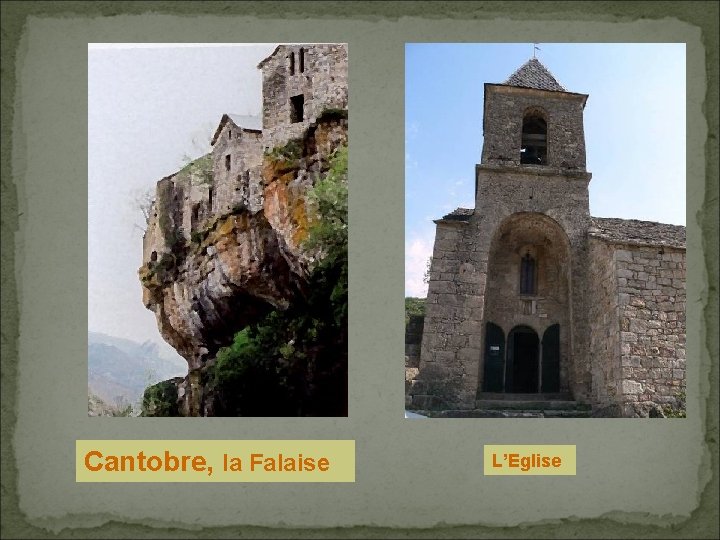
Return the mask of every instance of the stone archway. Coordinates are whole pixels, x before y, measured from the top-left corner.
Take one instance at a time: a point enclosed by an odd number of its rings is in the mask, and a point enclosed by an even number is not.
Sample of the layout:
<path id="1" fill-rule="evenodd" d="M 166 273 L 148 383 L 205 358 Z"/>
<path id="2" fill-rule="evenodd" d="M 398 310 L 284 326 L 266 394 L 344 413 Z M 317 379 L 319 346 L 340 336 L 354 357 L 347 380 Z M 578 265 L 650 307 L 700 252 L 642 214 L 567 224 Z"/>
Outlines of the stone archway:
<path id="1" fill-rule="evenodd" d="M 560 225 L 550 217 L 539 213 L 521 212 L 507 217 L 497 228 L 490 245 L 488 260 L 487 286 L 485 297 L 484 328 L 491 324 L 506 330 L 504 382 L 500 391 L 508 393 L 568 392 L 570 387 L 571 294 L 570 257 L 570 245 L 566 234 Z M 487 331 L 483 339 L 485 349 L 480 368 L 481 391 L 497 391 L 498 384 L 484 381 L 490 372 L 496 375 L 496 369 L 485 363 L 494 359 L 488 352 Z"/>

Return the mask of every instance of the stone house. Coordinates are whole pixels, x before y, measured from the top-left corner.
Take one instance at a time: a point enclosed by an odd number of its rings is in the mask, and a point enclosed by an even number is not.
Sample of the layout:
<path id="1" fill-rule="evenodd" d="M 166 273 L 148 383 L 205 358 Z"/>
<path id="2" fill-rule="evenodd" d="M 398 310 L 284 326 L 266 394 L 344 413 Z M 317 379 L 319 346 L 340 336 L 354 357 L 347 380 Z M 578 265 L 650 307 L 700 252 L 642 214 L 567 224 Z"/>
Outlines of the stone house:
<path id="1" fill-rule="evenodd" d="M 316 45 L 279 45 L 272 54 L 258 64 L 263 74 L 263 124 L 265 149 L 271 149 L 283 141 L 298 137 L 325 112 L 335 110 L 344 111 L 348 108 L 347 47 L 343 44 L 320 44 Z"/>
<path id="2" fill-rule="evenodd" d="M 409 408 L 458 412 L 458 416 L 481 410 L 489 403 L 524 400 L 540 402 L 552 410 L 562 401 L 590 408 L 592 416 L 659 416 L 664 407 L 680 407 L 685 385 L 685 227 L 632 220 L 590 217 L 583 112 L 588 95 L 567 91 L 535 57 L 516 70 L 503 84 L 484 84 L 484 141 L 480 165 L 476 166 L 475 209 L 460 208 L 436 221 L 436 231 L 419 362 L 405 388 Z"/>
<path id="3" fill-rule="evenodd" d="M 243 209 L 256 213 L 264 208 L 262 171 L 264 154 L 296 137 L 300 137 L 315 125 L 319 116 L 328 111 L 342 112 L 346 120 L 348 103 L 347 80 L 347 49 L 345 44 L 305 44 L 301 45 L 280 45 L 257 66 L 262 72 L 263 105 L 261 118 L 224 113 L 211 140 L 212 151 L 174 174 L 159 181 L 143 242 L 143 264 L 157 260 L 165 253 L 172 251 L 172 244 L 180 240 L 168 232 L 179 230 L 186 241 L 192 241 L 192 233 L 202 230 L 212 218 Z"/>

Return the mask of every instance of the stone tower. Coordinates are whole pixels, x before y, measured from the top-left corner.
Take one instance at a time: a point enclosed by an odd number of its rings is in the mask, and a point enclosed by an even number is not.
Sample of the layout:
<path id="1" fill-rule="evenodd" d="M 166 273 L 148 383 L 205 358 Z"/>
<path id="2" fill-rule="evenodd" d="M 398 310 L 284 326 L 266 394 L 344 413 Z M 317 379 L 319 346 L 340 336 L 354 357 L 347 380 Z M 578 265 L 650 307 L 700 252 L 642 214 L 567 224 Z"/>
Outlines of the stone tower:
<path id="1" fill-rule="evenodd" d="M 438 220 L 431 268 L 419 372 L 411 390 L 413 407 L 424 409 L 471 409 L 482 393 L 562 395 L 580 401 L 588 400 L 591 386 L 588 347 L 588 327 L 584 294 L 586 287 L 588 229 L 590 225 L 588 186 L 591 176 L 586 170 L 583 112 L 588 95 L 566 91 L 535 57 L 526 62 L 502 84 L 484 84 L 483 150 L 480 164 L 476 166 L 475 210 L 459 209 Z"/>

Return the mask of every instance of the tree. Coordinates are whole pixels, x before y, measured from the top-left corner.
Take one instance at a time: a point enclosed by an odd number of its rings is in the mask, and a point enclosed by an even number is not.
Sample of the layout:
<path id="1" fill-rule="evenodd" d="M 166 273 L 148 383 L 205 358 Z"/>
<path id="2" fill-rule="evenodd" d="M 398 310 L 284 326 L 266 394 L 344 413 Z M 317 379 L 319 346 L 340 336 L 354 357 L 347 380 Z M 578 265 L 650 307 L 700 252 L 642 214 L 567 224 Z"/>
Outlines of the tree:
<path id="1" fill-rule="evenodd" d="M 138 189 L 132 192 L 131 197 L 131 205 L 134 211 L 140 211 L 144 220 L 142 225 L 135 223 L 133 227 L 139 229 L 144 233 L 148 226 L 149 222 L 154 210 L 153 209 L 155 201 L 155 189 L 151 187 L 143 189 Z"/>

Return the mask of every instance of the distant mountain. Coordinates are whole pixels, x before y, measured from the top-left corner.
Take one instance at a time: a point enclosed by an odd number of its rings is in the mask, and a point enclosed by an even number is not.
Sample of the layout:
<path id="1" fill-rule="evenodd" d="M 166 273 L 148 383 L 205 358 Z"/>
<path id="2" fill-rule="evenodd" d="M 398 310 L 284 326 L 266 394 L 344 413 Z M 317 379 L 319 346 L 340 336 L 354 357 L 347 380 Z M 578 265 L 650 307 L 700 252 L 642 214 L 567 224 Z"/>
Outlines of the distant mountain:
<path id="1" fill-rule="evenodd" d="M 99 400 L 110 406 L 122 408 L 130 404 L 137 404 L 141 399 L 145 388 L 160 381 L 179 376 L 184 376 L 187 372 L 187 365 L 181 357 L 169 358 L 161 356 L 159 344 L 148 341 L 141 343 L 100 333 L 88 332 L 88 392 L 94 399 L 89 401 L 89 409 L 92 415 L 92 404 Z"/>

